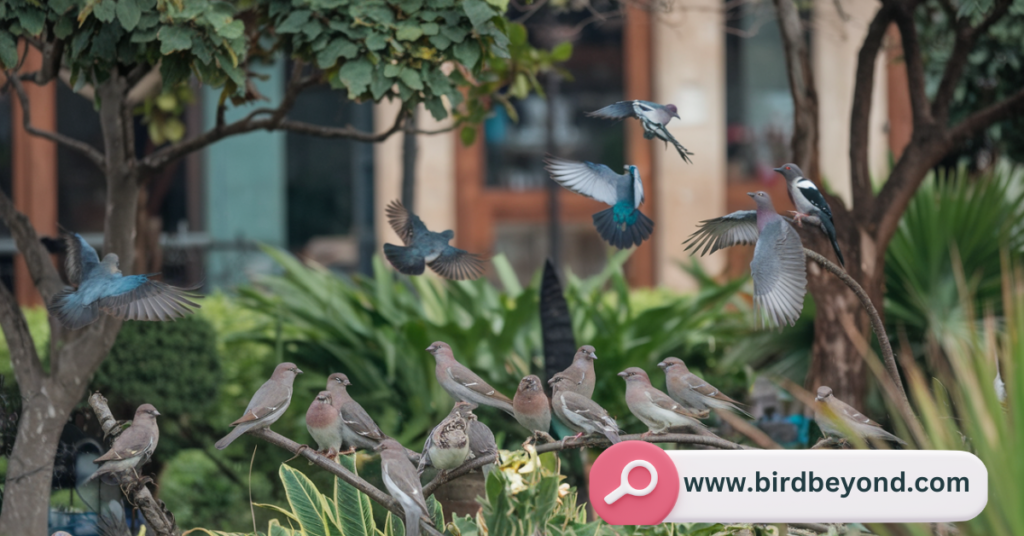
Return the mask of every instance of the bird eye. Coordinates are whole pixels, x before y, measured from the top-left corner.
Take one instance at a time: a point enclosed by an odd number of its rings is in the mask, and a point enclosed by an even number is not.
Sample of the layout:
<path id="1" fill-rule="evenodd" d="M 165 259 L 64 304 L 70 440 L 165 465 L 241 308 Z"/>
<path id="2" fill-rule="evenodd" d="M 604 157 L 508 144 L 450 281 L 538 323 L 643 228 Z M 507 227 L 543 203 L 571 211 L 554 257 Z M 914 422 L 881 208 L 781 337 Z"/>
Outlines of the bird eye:
<path id="1" fill-rule="evenodd" d="M 789 170 L 791 169 L 790 166 L 786 166 L 786 169 Z"/>

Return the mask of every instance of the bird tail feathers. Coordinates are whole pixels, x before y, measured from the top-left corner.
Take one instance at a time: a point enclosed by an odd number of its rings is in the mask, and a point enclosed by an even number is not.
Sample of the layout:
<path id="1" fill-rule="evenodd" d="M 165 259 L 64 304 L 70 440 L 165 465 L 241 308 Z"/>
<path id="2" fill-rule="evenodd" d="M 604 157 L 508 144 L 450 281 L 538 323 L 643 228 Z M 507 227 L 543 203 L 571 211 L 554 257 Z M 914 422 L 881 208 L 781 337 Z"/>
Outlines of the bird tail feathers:
<path id="1" fill-rule="evenodd" d="M 651 235 L 654 225 L 653 221 L 637 209 L 633 210 L 634 220 L 632 224 L 615 221 L 614 207 L 597 213 L 593 215 L 593 222 L 601 237 L 610 244 L 620 249 L 628 249 L 634 245 L 638 246 Z"/>
<path id="2" fill-rule="evenodd" d="M 419 255 L 410 247 L 405 247 L 388 244 L 384 244 L 384 254 L 387 259 L 399 272 L 409 275 L 419 275 L 423 274 L 425 267 L 425 260 L 423 256 Z"/>
<path id="3" fill-rule="evenodd" d="M 238 426 L 232 430 L 229 434 L 217 442 L 214 446 L 219 450 L 223 450 L 239 437 L 246 431 L 250 428 L 246 426 Z"/>
<path id="4" fill-rule="evenodd" d="M 49 312 L 59 320 L 61 324 L 70 329 L 75 330 L 80 329 L 94 322 L 100 314 L 100 310 L 96 302 L 86 305 L 77 302 L 76 290 L 70 287 L 66 287 L 52 299 L 47 308 Z"/>
<path id="5" fill-rule="evenodd" d="M 609 440 L 613 445 L 619 443 L 621 440 L 618 433 L 615 430 L 607 429 L 602 432 Z"/>
<path id="6" fill-rule="evenodd" d="M 835 228 L 833 223 L 829 217 L 823 215 L 820 219 L 822 227 L 829 239 L 839 262 L 841 266 L 845 267 L 844 259 L 837 241 Z"/>

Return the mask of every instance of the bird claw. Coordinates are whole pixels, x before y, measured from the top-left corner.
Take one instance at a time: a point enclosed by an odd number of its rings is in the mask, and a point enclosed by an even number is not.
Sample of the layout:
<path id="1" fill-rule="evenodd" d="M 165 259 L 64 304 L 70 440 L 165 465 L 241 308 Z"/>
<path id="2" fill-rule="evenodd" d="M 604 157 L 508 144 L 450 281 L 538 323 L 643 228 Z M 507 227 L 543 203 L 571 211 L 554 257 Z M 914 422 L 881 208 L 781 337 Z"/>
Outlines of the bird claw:
<path id="1" fill-rule="evenodd" d="M 351 447 L 343 451 L 336 451 L 336 456 L 345 456 L 350 455 L 356 452 L 356 451 L 355 447 Z"/>
<path id="2" fill-rule="evenodd" d="M 793 216 L 794 221 L 798 226 L 803 227 L 803 218 L 808 218 L 811 216 L 797 211 L 789 211 Z"/>

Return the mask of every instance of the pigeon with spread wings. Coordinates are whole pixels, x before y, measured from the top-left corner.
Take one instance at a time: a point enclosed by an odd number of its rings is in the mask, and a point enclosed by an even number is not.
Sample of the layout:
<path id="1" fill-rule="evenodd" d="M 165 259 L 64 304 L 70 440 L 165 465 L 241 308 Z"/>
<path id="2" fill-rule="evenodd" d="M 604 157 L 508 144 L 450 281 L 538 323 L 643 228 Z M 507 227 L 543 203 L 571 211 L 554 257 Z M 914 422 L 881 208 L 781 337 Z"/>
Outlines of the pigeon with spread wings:
<path id="1" fill-rule="evenodd" d="M 587 116 L 604 119 L 619 120 L 633 117 L 639 120 L 644 130 L 644 139 L 651 139 L 655 137 L 672 144 L 685 162 L 692 163 L 689 156 L 693 154 L 684 147 L 668 132 L 666 125 L 674 118 L 679 118 L 677 107 L 671 104 L 663 105 L 652 102 L 639 100 L 621 101 L 592 112 L 587 112 Z"/>
<path id="2" fill-rule="evenodd" d="M 109 252 L 101 262 L 95 249 L 78 234 L 64 232 L 62 236 L 67 246 L 66 271 L 71 287 L 67 287 L 53 298 L 47 308 L 65 327 L 73 330 L 80 329 L 96 321 L 102 312 L 121 320 L 166 321 L 184 317 L 200 307 L 194 300 L 203 297 L 195 293 L 198 288 L 179 288 L 151 279 L 155 274 L 124 276 L 120 270 L 118 255 Z"/>
<path id="3" fill-rule="evenodd" d="M 384 244 L 385 257 L 399 272 L 409 275 L 421 275 L 427 266 L 446 279 L 455 280 L 477 279 L 483 271 L 482 260 L 479 256 L 449 245 L 454 236 L 454 231 L 448 230 L 438 233 L 428 230 L 421 219 L 395 199 L 385 208 L 389 224 L 402 240 L 404 246 Z"/>
<path id="4" fill-rule="evenodd" d="M 784 324 L 794 325 L 803 308 L 803 299 L 806 293 L 806 266 L 802 243 L 799 236 L 786 219 L 776 213 L 768 194 L 764 192 L 748 193 L 757 203 L 757 211 L 740 211 L 721 217 L 701 222 L 700 228 L 686 240 L 687 250 L 700 251 L 702 255 L 730 246 L 755 244 L 754 255 L 750 265 L 754 286 L 755 314 L 759 316 L 762 328 L 774 325 L 781 328 Z"/>
<path id="5" fill-rule="evenodd" d="M 619 175 L 606 165 L 589 162 L 578 162 L 549 157 L 544 161 L 552 179 L 569 190 L 607 204 L 613 207 L 593 214 L 593 222 L 602 238 L 612 245 L 620 249 L 627 249 L 633 246 L 638 246 L 652 234 L 654 222 L 638 209 L 644 201 L 643 184 L 637 167 L 632 165 L 624 166 L 626 173 Z"/>

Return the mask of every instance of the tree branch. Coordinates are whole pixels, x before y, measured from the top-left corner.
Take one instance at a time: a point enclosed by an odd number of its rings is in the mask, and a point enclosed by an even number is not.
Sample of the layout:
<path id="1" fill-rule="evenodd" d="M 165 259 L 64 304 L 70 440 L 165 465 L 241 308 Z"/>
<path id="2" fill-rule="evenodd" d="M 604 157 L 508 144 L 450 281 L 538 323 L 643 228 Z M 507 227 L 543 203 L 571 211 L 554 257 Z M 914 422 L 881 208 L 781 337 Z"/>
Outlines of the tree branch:
<path id="1" fill-rule="evenodd" d="M 118 477 L 118 482 L 122 490 L 126 490 L 126 494 L 132 504 L 140 509 L 147 522 L 147 526 L 159 536 L 177 536 L 179 532 L 173 515 L 163 502 L 154 498 L 145 484 L 135 481 L 133 477 L 126 473 Z M 97 391 L 89 399 L 89 403 L 99 421 L 105 437 L 109 435 L 115 436 L 121 432 L 114 430 L 117 426 L 117 421 L 112 415 L 107 404 L 107 400 Z"/>
<path id="2" fill-rule="evenodd" d="M 949 130 L 948 135 L 950 142 L 954 146 L 986 129 L 996 122 L 1024 112 L 1024 88 L 1003 100 L 977 111 Z"/>
<path id="3" fill-rule="evenodd" d="M 404 513 L 399 503 L 388 494 L 380 490 L 365 480 L 349 471 L 339 464 L 320 454 L 310 447 L 296 443 L 290 439 L 268 429 L 250 429 L 247 434 L 265 441 L 307 459 L 315 465 L 329 472 L 354 487 L 385 508 L 404 519 Z M 443 536 L 429 521 L 421 518 L 421 528 L 431 536 Z"/>
<path id="4" fill-rule="evenodd" d="M 884 4 L 875 15 L 868 28 L 867 34 L 858 55 L 850 127 L 850 148 L 851 180 L 853 203 L 853 209 L 859 211 L 870 210 L 874 200 L 870 176 L 868 156 L 868 147 L 870 127 L 870 116 L 876 61 L 888 26 L 891 21 L 891 9 Z"/>
<path id="5" fill-rule="evenodd" d="M 423 496 L 428 497 L 434 493 L 441 485 L 456 479 L 484 466 L 497 461 L 497 453 L 488 455 L 468 460 L 462 465 L 444 474 L 440 472 L 429 482 L 423 486 Z"/>
<path id="6" fill-rule="evenodd" d="M 45 375 L 24 316 L 14 297 L 5 285 L 0 284 L 0 326 L 3 330 L 11 357 L 11 362 L 15 377 L 22 393 L 37 393 L 42 386 Z"/>
<path id="7" fill-rule="evenodd" d="M 41 242 L 33 225 L 24 214 L 16 210 L 13 202 L 4 192 L 0 191 L 0 217 L 11 232 L 19 251 L 23 255 L 33 282 L 45 301 L 49 302 L 53 295 L 61 291 L 64 286 L 56 269 L 51 260 L 48 252 Z"/>
<path id="8" fill-rule="evenodd" d="M 68 147 L 77 151 L 85 156 L 105 174 L 104 154 L 96 148 L 85 142 L 60 133 L 38 129 L 31 125 L 29 100 L 22 83 L 16 73 L 9 71 L 5 74 L 14 88 L 21 106 L 23 122 L 23 128 L 32 135 L 38 136 Z"/>
<path id="9" fill-rule="evenodd" d="M 894 19 L 900 32 L 903 51 L 904 62 L 907 72 L 915 135 L 926 126 L 933 124 L 933 119 L 925 88 L 926 84 L 925 80 L 923 63 L 913 12 L 917 5 L 917 1 L 912 1 L 894 8 Z"/>
<path id="10" fill-rule="evenodd" d="M 820 180 L 820 174 L 818 158 L 818 101 L 811 62 L 806 44 L 804 26 L 797 8 L 792 0 L 774 0 L 786 58 L 786 64 L 794 106 L 794 128 L 791 140 L 791 148 L 793 159 L 806 173 L 813 180 Z"/>
<path id="11" fill-rule="evenodd" d="M 713 435 L 677 434 L 635 434 L 619 436 L 622 441 L 637 440 L 653 443 L 672 443 L 707 446 L 725 450 L 746 450 L 754 448 L 731 442 Z M 557 441 L 536 446 L 537 454 L 549 452 L 580 448 L 605 448 L 611 445 L 605 437 L 585 437 L 578 439 Z"/>

